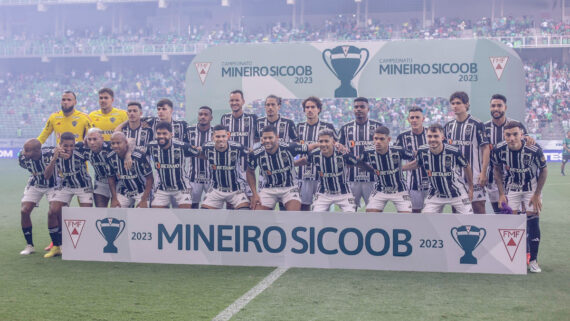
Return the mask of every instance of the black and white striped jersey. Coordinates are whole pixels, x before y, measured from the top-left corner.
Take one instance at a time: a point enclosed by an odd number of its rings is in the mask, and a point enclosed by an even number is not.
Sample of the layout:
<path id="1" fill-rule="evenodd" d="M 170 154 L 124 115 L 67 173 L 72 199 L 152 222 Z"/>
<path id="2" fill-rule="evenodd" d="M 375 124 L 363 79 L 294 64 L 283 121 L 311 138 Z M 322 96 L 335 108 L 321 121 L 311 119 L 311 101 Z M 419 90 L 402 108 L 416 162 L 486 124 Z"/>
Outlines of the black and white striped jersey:
<path id="1" fill-rule="evenodd" d="M 287 187 L 294 186 L 295 182 L 294 175 L 295 170 L 294 163 L 294 157 L 300 154 L 304 154 L 308 153 L 308 147 L 306 144 L 286 143 L 280 142 L 277 151 L 273 154 L 268 153 L 263 145 L 248 155 L 248 165 L 250 169 L 255 170 L 259 165 L 261 177 L 258 184 L 262 188 Z"/>
<path id="2" fill-rule="evenodd" d="M 221 124 L 225 126 L 230 132 L 230 141 L 236 142 L 243 146 L 247 151 L 252 150 L 255 142 L 256 132 L 257 115 L 254 114 L 244 113 L 239 117 L 235 118 L 232 113 L 228 113 L 221 116 Z M 245 171 L 247 167 L 247 160 L 243 157 L 240 161 L 241 170 Z"/>
<path id="3" fill-rule="evenodd" d="M 319 180 L 318 192 L 326 194 L 347 194 L 351 192 L 345 177 L 345 170 L 350 166 L 355 166 L 358 162 L 355 156 L 348 154 L 343 154 L 335 150 L 333 154 L 329 157 L 324 156 L 318 148 L 309 153 L 308 162 L 314 164 Z"/>
<path id="4" fill-rule="evenodd" d="M 190 182 L 199 183 L 208 183 L 210 180 L 210 174 L 206 160 L 199 158 L 191 158 L 190 177 L 189 175 Z M 200 146 L 204 146 L 208 142 L 212 140 L 212 135 L 213 131 L 211 127 L 204 131 L 200 130 L 199 126 L 197 124 L 187 128 L 187 132 L 189 139 L 189 144 L 196 147 Z"/>
<path id="5" fill-rule="evenodd" d="M 122 128 L 122 132 L 126 135 L 128 139 L 133 139 L 136 146 L 145 146 L 152 141 L 154 136 L 153 129 L 146 127 L 140 126 L 136 129 L 131 129 L 128 124 Z"/>
<path id="6" fill-rule="evenodd" d="M 172 120 L 171 124 L 172 126 L 172 132 L 173 138 L 181 142 L 188 143 L 188 137 L 186 131 L 188 125 L 186 121 L 182 120 Z M 152 130 L 153 136 L 156 136 L 156 126 L 161 120 L 157 117 L 145 117 L 140 120 L 145 122 L 149 125 Z"/>
<path id="7" fill-rule="evenodd" d="M 18 158 L 20 167 L 21 167 L 29 171 L 31 175 L 30 176 L 27 183 L 27 186 L 34 186 L 40 188 L 50 188 L 56 186 L 56 180 L 57 176 L 55 174 L 50 177 L 50 179 L 46 179 L 44 175 L 46 168 L 50 162 L 53 156 L 53 147 L 41 147 L 41 155 L 40 159 L 36 160 L 25 158 L 22 152 L 19 153 Z"/>
<path id="8" fill-rule="evenodd" d="M 150 143 L 145 153 L 151 157 L 151 161 L 157 172 L 158 182 L 156 185 L 160 191 L 181 191 L 188 190 L 190 186 L 187 174 L 187 169 L 185 165 L 188 157 L 197 157 L 200 152 L 189 144 L 173 139 L 169 148 L 165 149 L 161 148 L 156 140 Z"/>
<path id="9" fill-rule="evenodd" d="M 504 181 L 506 190 L 511 191 L 530 192 L 535 191 L 537 184 L 538 170 L 546 167 L 546 160 L 541 147 L 539 145 L 527 146 L 523 140 L 522 148 L 518 150 L 510 150 L 506 142 L 499 143 L 493 150 L 491 157 L 491 164 L 495 166 L 502 166 L 506 173 Z"/>
<path id="10" fill-rule="evenodd" d="M 407 190 L 404 176 L 402 172 L 402 160 L 413 160 L 414 156 L 412 152 L 399 146 L 391 146 L 385 154 L 380 154 L 372 147 L 367 147 L 361 157 L 362 161 L 369 164 L 374 170 L 374 172 L 377 177 L 376 190 L 386 193 L 393 193 L 405 191 Z"/>
<path id="11" fill-rule="evenodd" d="M 336 133 L 334 126 L 330 123 L 325 122 L 319 120 L 316 124 L 311 125 L 306 122 L 302 122 L 297 125 L 297 129 L 298 139 L 301 144 L 312 144 L 318 142 L 318 133 L 324 129 L 329 129 Z M 309 165 L 298 167 L 297 179 L 313 180 L 317 180 L 316 171 L 312 164 L 307 164 Z"/>
<path id="12" fill-rule="evenodd" d="M 228 147 L 225 151 L 221 152 L 215 149 L 213 140 L 202 146 L 202 152 L 205 157 L 206 158 L 212 179 L 213 188 L 217 189 L 224 192 L 231 192 L 241 190 L 241 186 L 240 182 L 244 180 L 240 175 L 241 171 L 240 166 L 241 159 L 247 157 L 247 152 L 244 147 L 240 144 L 232 141 L 228 141 Z"/>
<path id="13" fill-rule="evenodd" d="M 136 148 L 131 154 L 131 156 L 133 163 L 130 169 L 127 171 L 124 166 L 124 159 L 120 158 L 116 152 L 112 151 L 106 157 L 110 170 L 110 175 L 116 178 L 116 188 L 118 193 L 127 196 L 143 193 L 146 182 L 146 176 L 152 175 L 152 168 L 143 150 Z"/>
<path id="14" fill-rule="evenodd" d="M 425 168 L 430 184 L 429 195 L 445 198 L 461 197 L 467 190 L 465 182 L 462 175 L 462 169 L 469 165 L 457 146 L 448 145 L 444 143 L 442 152 L 438 154 L 431 153 L 428 145 L 424 145 L 419 148 L 416 157 L 419 166 Z"/>
<path id="15" fill-rule="evenodd" d="M 492 120 L 487 121 L 484 125 L 486 134 L 487 138 L 488 137 L 491 148 L 491 154 L 495 146 L 504 141 L 504 125 L 513 120 L 506 118 L 506 121 L 502 125 L 498 126 L 494 124 Z M 488 183 L 494 183 L 494 178 L 492 166 L 489 166 L 488 171 Z M 523 135 L 527 134 L 526 127 L 525 129 L 523 125 Z"/>
<path id="16" fill-rule="evenodd" d="M 427 144 L 426 131 L 428 130 L 424 128 L 421 134 L 414 134 L 411 129 L 403 132 L 398 135 L 395 144 L 396 146 L 400 146 L 408 150 L 413 152 L 415 154 L 420 146 Z M 426 190 L 429 188 L 429 184 L 427 174 L 423 168 L 419 166 L 419 168 L 408 172 L 407 179 L 408 186 L 409 190 Z"/>
<path id="17" fill-rule="evenodd" d="M 382 126 L 380 122 L 373 120 L 367 120 L 367 123 L 359 124 L 354 121 L 349 122 L 341 127 L 339 135 L 339 142 L 350 150 L 350 154 L 357 158 L 363 153 L 366 146 L 373 146 L 374 144 L 373 139 L 375 128 Z M 348 170 L 348 182 L 373 182 L 375 178 L 373 174 L 362 168 L 353 167 Z"/>
<path id="18" fill-rule="evenodd" d="M 262 134 L 262 130 L 265 126 L 270 125 L 274 126 L 277 130 L 279 137 L 279 142 L 289 142 L 298 140 L 297 135 L 295 124 L 291 119 L 283 117 L 280 114 L 278 118 L 275 122 L 270 122 L 266 117 L 262 117 L 257 120 L 256 127 L 256 138 L 261 138 Z"/>
<path id="19" fill-rule="evenodd" d="M 53 175 L 58 175 L 61 179 L 61 186 L 69 188 L 92 188 L 92 181 L 87 168 L 86 162 L 88 161 L 87 154 L 80 150 L 76 146 L 70 158 L 68 159 L 59 158 L 56 162 L 56 171 Z"/>
<path id="20" fill-rule="evenodd" d="M 88 147 L 86 143 L 80 142 L 76 144 L 76 149 L 84 153 L 87 159 L 92 166 L 94 170 L 95 174 L 95 180 L 101 182 L 107 182 L 107 178 L 110 174 L 110 170 L 106 158 L 107 154 L 112 151 L 109 142 L 103 142 L 102 149 L 98 152 L 94 152 Z"/>
<path id="21" fill-rule="evenodd" d="M 463 123 L 456 120 L 449 121 L 444 127 L 444 131 L 445 137 L 450 145 L 458 147 L 461 153 L 471 166 L 473 171 L 473 179 L 476 180 L 481 172 L 483 155 L 481 147 L 482 147 L 490 143 L 486 135 L 483 123 L 469 114 L 467 118 Z"/>

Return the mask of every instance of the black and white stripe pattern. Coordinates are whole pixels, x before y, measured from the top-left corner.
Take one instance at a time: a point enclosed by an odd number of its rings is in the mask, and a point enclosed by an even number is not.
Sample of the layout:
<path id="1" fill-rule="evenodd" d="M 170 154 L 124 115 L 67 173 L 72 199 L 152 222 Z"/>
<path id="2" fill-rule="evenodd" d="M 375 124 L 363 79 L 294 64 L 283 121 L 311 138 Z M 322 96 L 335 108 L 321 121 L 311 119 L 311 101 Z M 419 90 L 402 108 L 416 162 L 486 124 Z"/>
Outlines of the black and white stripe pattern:
<path id="1" fill-rule="evenodd" d="M 471 115 L 468 115 L 467 119 L 461 123 L 456 120 L 449 121 L 444 127 L 444 131 L 445 137 L 450 145 L 456 146 L 464 157 L 472 167 L 474 180 L 476 179 L 481 172 L 482 162 L 482 152 L 481 147 L 487 145 L 489 142 L 485 132 L 483 123 L 475 118 Z"/>
<path id="2" fill-rule="evenodd" d="M 190 182 L 201 183 L 208 183 L 210 180 L 210 172 L 206 160 L 199 158 L 191 158 L 190 177 L 189 175 Z M 189 140 L 190 145 L 197 147 L 200 146 L 204 146 L 207 142 L 211 141 L 213 132 L 212 127 L 210 127 L 205 131 L 201 131 L 198 125 L 194 125 L 187 128 L 187 132 Z"/>
<path id="3" fill-rule="evenodd" d="M 484 125 L 486 136 L 488 139 L 491 147 L 491 151 L 500 143 L 504 141 L 504 125 L 513 120 L 506 118 L 505 122 L 499 126 L 495 125 L 492 120 L 488 121 Z M 489 166 L 488 173 L 488 183 L 494 183 L 494 178 L 492 166 Z M 523 134 L 526 135 L 527 133 L 526 128 L 523 127 Z"/>
<path id="4" fill-rule="evenodd" d="M 386 154 L 380 154 L 373 148 L 367 148 L 361 157 L 362 161 L 368 163 L 374 170 L 377 177 L 376 189 L 383 192 L 390 193 L 402 192 L 407 190 L 406 184 L 402 170 L 402 160 L 413 160 L 413 153 L 399 146 L 391 146 Z"/>
<path id="5" fill-rule="evenodd" d="M 420 146 L 427 144 L 426 131 L 428 130 L 424 127 L 422 133 L 418 134 L 413 133 L 411 129 L 403 132 L 399 134 L 394 145 L 402 147 L 416 154 Z M 420 168 L 410 171 L 407 177 L 408 188 L 415 191 L 429 189 L 429 184 L 427 174 L 424 169 L 420 167 Z"/>
<path id="6" fill-rule="evenodd" d="M 521 149 L 516 151 L 509 149 L 506 142 L 499 143 L 494 149 L 491 158 L 491 164 L 498 166 L 502 166 L 506 173 L 506 177 L 504 181 L 506 189 L 511 191 L 530 192 L 536 189 L 538 170 L 546 167 L 546 161 L 542 149 L 539 145 L 527 146 L 523 140 L 523 145 Z"/>
<path id="7" fill-rule="evenodd" d="M 35 186 L 39 188 L 50 188 L 56 186 L 56 175 L 52 175 L 50 179 L 46 179 L 44 175 L 46 168 L 50 162 L 53 156 L 54 147 L 42 147 L 41 150 L 41 158 L 37 160 L 28 159 L 24 157 L 23 153 L 18 154 L 19 165 L 30 172 L 30 176 L 27 183 L 27 186 Z"/>
<path id="8" fill-rule="evenodd" d="M 76 149 L 84 153 L 86 158 L 92 166 L 94 170 L 95 174 L 95 181 L 107 182 L 107 178 L 110 174 L 110 170 L 106 158 L 107 154 L 112 151 L 108 142 L 104 142 L 100 152 L 94 152 L 88 147 L 86 143 L 81 142 L 76 144 Z"/>
<path id="9" fill-rule="evenodd" d="M 151 128 L 140 126 L 136 129 L 132 129 L 127 125 L 122 128 L 122 132 L 126 135 L 128 139 L 133 139 L 136 146 L 145 146 L 152 141 L 154 136 Z"/>
<path id="10" fill-rule="evenodd" d="M 325 122 L 319 120 L 316 124 L 311 125 L 306 122 L 302 122 L 297 124 L 297 128 L 298 138 L 301 144 L 312 144 L 318 142 L 318 134 L 321 130 L 325 129 L 329 129 L 336 133 L 336 131 L 333 125 L 329 123 Z M 313 180 L 317 180 L 316 171 L 313 164 L 308 164 L 308 165 L 299 167 L 297 175 L 297 179 Z"/>
<path id="11" fill-rule="evenodd" d="M 290 119 L 280 116 L 275 122 L 270 122 L 267 117 L 263 117 L 258 119 L 256 125 L 256 137 L 261 139 L 262 130 L 265 126 L 270 125 L 274 126 L 277 130 L 280 142 L 287 142 L 296 141 L 298 136 L 294 122 Z"/>
<path id="12" fill-rule="evenodd" d="M 68 159 L 59 158 L 56 163 L 56 169 L 58 174 L 61 178 L 61 186 L 71 188 L 92 188 L 92 183 L 91 178 L 88 172 L 86 164 L 87 160 L 87 155 L 82 151 L 75 148 L 70 158 Z"/>
<path id="13" fill-rule="evenodd" d="M 241 190 L 241 186 L 240 181 L 244 180 L 240 175 L 241 171 L 240 166 L 241 159 L 246 157 L 247 153 L 242 145 L 238 143 L 230 141 L 228 143 L 228 147 L 224 152 L 217 151 L 214 147 L 215 145 L 213 141 L 212 141 L 205 144 L 202 151 L 208 163 L 208 165 L 212 179 L 213 188 L 226 192 L 231 192 Z"/>
<path id="14" fill-rule="evenodd" d="M 118 193 L 127 196 L 139 194 L 144 192 L 146 181 L 145 177 L 152 174 L 152 168 L 148 161 L 146 156 L 142 150 L 136 149 L 132 152 L 131 156 L 133 163 L 131 168 L 127 171 L 124 166 L 124 159 L 122 159 L 112 150 L 106 157 L 110 170 L 110 175 L 116 177 L 116 188 Z"/>
<path id="15" fill-rule="evenodd" d="M 369 120 L 365 123 L 361 124 L 357 124 L 356 121 L 352 121 L 342 126 L 340 130 L 340 135 L 339 142 L 347 147 L 352 155 L 358 159 L 363 152 L 366 146 L 373 146 L 373 137 L 375 129 L 382 125 L 379 121 Z M 373 174 L 365 170 L 365 169 L 353 167 L 348 170 L 348 182 L 371 182 L 375 179 Z"/>
<path id="16" fill-rule="evenodd" d="M 462 168 L 466 167 L 468 164 L 457 147 L 446 144 L 443 144 L 443 151 L 439 154 L 433 154 L 430 150 L 428 145 L 421 146 L 418 150 L 416 158 L 418 165 L 422 167 L 426 170 L 430 184 L 429 195 L 445 198 L 452 198 L 460 196 L 467 191 L 465 186 L 465 182 L 462 176 Z"/>
<path id="17" fill-rule="evenodd" d="M 305 154 L 308 152 L 308 148 L 306 144 L 286 143 L 279 143 L 279 146 L 277 150 L 274 154 L 269 154 L 263 146 L 260 147 L 253 151 L 248 157 L 248 165 L 250 169 L 255 170 L 259 165 L 260 169 L 261 178 L 259 181 L 259 186 L 263 188 L 286 187 L 294 186 L 295 182 L 293 174 L 295 170 L 294 163 L 294 156 L 301 154 Z"/>
<path id="18" fill-rule="evenodd" d="M 170 148 L 165 149 L 161 148 L 156 141 L 150 142 L 146 151 L 146 152 L 151 158 L 158 175 L 158 181 L 157 188 L 163 191 L 183 191 L 188 190 L 190 186 L 185 166 L 187 157 L 195 157 L 199 155 L 199 152 L 189 144 L 181 142 L 177 140 L 172 140 Z"/>
<path id="19" fill-rule="evenodd" d="M 188 143 L 188 136 L 186 130 L 188 126 L 187 122 L 182 120 L 172 120 L 171 124 L 172 126 L 172 137 L 177 140 L 181 142 Z M 141 120 L 145 121 L 151 128 L 154 136 L 156 136 L 156 127 L 160 120 L 159 118 L 155 117 L 148 117 Z"/>
<path id="20" fill-rule="evenodd" d="M 330 157 L 325 157 L 320 151 L 320 149 L 316 149 L 309 153 L 308 162 L 314 164 L 319 180 L 319 185 L 318 189 L 319 193 L 332 194 L 347 194 L 351 192 L 345 178 L 345 171 L 349 165 L 355 166 L 357 163 L 357 159 L 353 155 L 347 154 L 344 155 L 336 150 Z"/>
<path id="21" fill-rule="evenodd" d="M 257 133 L 256 129 L 257 119 L 257 115 L 247 113 L 243 113 L 240 117 L 236 118 L 230 112 L 221 116 L 221 124 L 225 126 L 230 132 L 230 141 L 238 143 L 248 150 L 252 150 L 254 145 Z M 241 171 L 245 171 L 247 167 L 247 162 L 245 158 L 240 160 Z"/>

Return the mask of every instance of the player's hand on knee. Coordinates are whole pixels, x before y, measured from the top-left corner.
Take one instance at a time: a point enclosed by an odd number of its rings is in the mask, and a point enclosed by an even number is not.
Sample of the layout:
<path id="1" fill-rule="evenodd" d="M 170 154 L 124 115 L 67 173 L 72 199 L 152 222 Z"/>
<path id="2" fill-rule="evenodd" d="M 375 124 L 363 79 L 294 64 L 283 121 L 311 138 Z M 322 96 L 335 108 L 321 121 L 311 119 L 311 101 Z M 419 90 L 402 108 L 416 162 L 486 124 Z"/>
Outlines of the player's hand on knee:
<path id="1" fill-rule="evenodd" d="M 542 208 L 542 203 L 540 197 L 540 195 L 533 194 L 529 202 L 529 206 L 533 206 L 532 207 L 536 213 L 535 215 L 539 215 L 540 212 Z"/>

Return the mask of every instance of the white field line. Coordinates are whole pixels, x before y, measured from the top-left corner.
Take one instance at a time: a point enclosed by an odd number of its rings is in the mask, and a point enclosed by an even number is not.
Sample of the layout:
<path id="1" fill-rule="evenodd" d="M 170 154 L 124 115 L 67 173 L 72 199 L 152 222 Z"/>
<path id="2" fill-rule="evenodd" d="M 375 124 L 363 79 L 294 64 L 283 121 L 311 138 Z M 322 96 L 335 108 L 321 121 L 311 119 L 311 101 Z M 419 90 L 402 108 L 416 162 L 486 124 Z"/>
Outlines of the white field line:
<path id="1" fill-rule="evenodd" d="M 224 310 L 211 320 L 214 321 L 225 321 L 229 320 L 243 308 L 252 300 L 258 295 L 266 289 L 283 274 L 289 269 L 285 267 L 278 267 L 273 271 L 266 277 L 255 286 L 235 301 Z"/>

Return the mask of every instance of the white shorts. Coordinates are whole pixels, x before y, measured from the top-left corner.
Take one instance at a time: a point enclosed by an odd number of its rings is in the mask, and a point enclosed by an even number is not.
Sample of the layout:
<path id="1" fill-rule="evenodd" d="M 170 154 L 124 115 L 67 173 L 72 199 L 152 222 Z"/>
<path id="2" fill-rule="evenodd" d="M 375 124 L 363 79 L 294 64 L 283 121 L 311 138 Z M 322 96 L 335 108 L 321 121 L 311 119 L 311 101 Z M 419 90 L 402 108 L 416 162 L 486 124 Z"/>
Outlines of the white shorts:
<path id="1" fill-rule="evenodd" d="M 424 205 L 425 198 L 426 198 L 428 194 L 428 190 L 410 190 L 409 193 L 411 199 L 412 207 L 413 210 L 419 210 L 423 209 Z"/>
<path id="2" fill-rule="evenodd" d="M 60 187 L 58 188 L 54 188 L 54 196 L 52 201 L 56 201 L 60 202 L 65 203 L 69 205 L 73 197 L 73 196 L 77 196 L 80 204 L 93 204 L 93 189 L 90 187 L 80 188 L 76 188 Z"/>
<path id="3" fill-rule="evenodd" d="M 94 185 L 94 189 L 93 193 L 96 194 L 101 195 L 105 197 L 110 198 L 111 197 L 111 193 L 108 182 L 96 181 L 95 181 Z"/>
<path id="4" fill-rule="evenodd" d="M 340 207 L 343 212 L 350 212 L 354 213 L 356 210 L 354 198 L 352 194 L 328 194 L 316 193 L 313 202 L 312 207 L 312 211 L 317 212 L 328 212 L 331 205 L 336 205 Z"/>
<path id="5" fill-rule="evenodd" d="M 192 203 L 197 204 L 201 202 L 203 194 L 209 190 L 210 184 L 206 183 L 201 183 L 191 182 L 190 184 L 192 191 Z"/>
<path id="6" fill-rule="evenodd" d="M 320 183 L 316 180 L 301 180 L 299 186 L 300 184 L 300 188 L 301 204 L 304 205 L 311 205 L 313 200 L 313 198 L 318 189 L 318 183 Z"/>
<path id="7" fill-rule="evenodd" d="M 142 197 L 143 193 L 133 194 L 135 195 L 130 196 L 126 196 L 119 193 L 117 193 L 117 198 L 120 204 L 121 208 L 127 208 L 132 207 L 139 204 Z M 148 200 L 146 205 L 148 206 Z"/>
<path id="8" fill-rule="evenodd" d="M 182 191 L 163 191 L 159 189 L 155 191 L 151 204 L 153 206 L 160 206 L 162 207 L 171 205 L 174 207 L 181 205 L 188 205 L 192 204 L 191 192 L 190 190 Z"/>
<path id="9" fill-rule="evenodd" d="M 366 209 L 372 209 L 376 210 L 383 211 L 387 203 L 390 201 L 395 205 L 398 212 L 412 212 L 412 206 L 408 192 L 406 191 L 395 193 L 390 194 L 379 191 L 375 191 L 370 197 L 368 204 Z"/>
<path id="10" fill-rule="evenodd" d="M 232 192 L 223 192 L 217 189 L 210 188 L 206 194 L 202 204 L 214 208 L 221 209 L 226 202 L 232 205 L 234 208 L 239 205 L 243 203 L 249 203 L 249 199 L 244 192 L 240 190 Z"/>
<path id="11" fill-rule="evenodd" d="M 34 186 L 26 186 L 24 192 L 23 196 L 21 200 L 22 203 L 27 202 L 31 202 L 36 204 L 36 206 L 39 206 L 39 203 L 43 196 L 45 195 L 48 202 L 52 201 L 54 194 L 54 188 L 41 188 Z"/>
<path id="12" fill-rule="evenodd" d="M 349 183 L 351 191 L 354 197 L 355 203 L 356 204 L 357 204 L 359 208 L 361 204 L 361 199 L 363 199 L 366 205 L 368 203 L 370 196 L 375 189 L 375 186 L 376 182 L 352 182 L 350 183 Z"/>
<path id="13" fill-rule="evenodd" d="M 507 191 L 506 197 L 507 197 L 509 207 L 511 207 L 513 211 L 523 211 L 523 205 L 524 207 L 524 211 L 529 212 L 537 212 L 532 205 L 529 205 L 531 199 L 534 194 L 535 193 L 531 191 L 529 192 Z M 542 194 L 540 198 L 542 202 Z"/>
<path id="14" fill-rule="evenodd" d="M 486 186 L 489 201 L 492 203 L 498 203 L 499 199 L 499 192 L 496 183 L 490 183 L 492 184 L 487 184 L 487 188 Z"/>
<path id="15" fill-rule="evenodd" d="M 267 207 L 273 209 L 278 202 L 285 204 L 291 201 L 295 200 L 300 202 L 299 191 L 298 187 L 285 187 L 265 188 L 261 189 L 258 194 L 260 199 L 261 206 Z"/>
<path id="16" fill-rule="evenodd" d="M 465 194 L 458 197 L 452 198 L 445 198 L 434 196 L 429 196 L 426 198 L 424 207 L 421 213 L 443 213 L 444 205 L 449 205 L 455 208 L 456 212 L 459 214 L 473 214 L 472 206 L 470 201 L 468 195 Z"/>
<path id="17" fill-rule="evenodd" d="M 485 201 L 486 199 L 486 194 L 485 187 L 478 184 L 474 184 L 474 186 L 473 197 L 472 202 L 481 201 Z"/>

